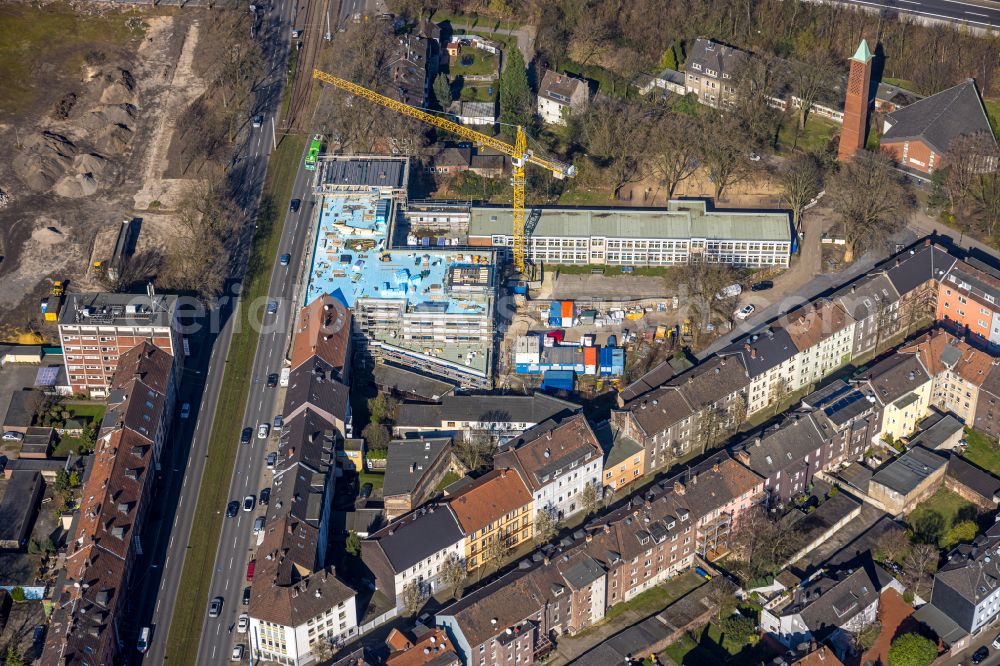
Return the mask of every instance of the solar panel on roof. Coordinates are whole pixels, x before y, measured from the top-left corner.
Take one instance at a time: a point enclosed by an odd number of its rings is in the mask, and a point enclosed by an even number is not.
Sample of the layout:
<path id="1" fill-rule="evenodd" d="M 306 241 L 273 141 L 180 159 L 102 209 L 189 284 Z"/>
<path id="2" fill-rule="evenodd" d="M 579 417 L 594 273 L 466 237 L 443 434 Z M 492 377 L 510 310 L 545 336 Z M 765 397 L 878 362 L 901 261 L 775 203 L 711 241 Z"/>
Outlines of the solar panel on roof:
<path id="1" fill-rule="evenodd" d="M 50 387 L 56 385 L 59 368 L 57 367 L 42 367 L 37 370 L 34 386 L 46 386 Z"/>

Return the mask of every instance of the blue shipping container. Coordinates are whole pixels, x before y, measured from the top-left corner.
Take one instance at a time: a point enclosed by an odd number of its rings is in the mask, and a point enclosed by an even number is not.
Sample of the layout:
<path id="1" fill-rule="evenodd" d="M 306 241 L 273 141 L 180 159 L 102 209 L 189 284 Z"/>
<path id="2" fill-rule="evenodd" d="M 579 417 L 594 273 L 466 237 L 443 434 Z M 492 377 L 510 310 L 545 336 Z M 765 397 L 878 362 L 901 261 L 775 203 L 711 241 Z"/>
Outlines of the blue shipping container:
<path id="1" fill-rule="evenodd" d="M 548 325 L 558 327 L 562 325 L 562 314 L 560 301 L 551 301 L 548 320 Z"/>
<path id="2" fill-rule="evenodd" d="M 544 373 L 544 377 L 541 386 L 542 390 L 563 390 L 572 391 L 574 387 L 574 372 L 567 370 L 549 370 Z"/>

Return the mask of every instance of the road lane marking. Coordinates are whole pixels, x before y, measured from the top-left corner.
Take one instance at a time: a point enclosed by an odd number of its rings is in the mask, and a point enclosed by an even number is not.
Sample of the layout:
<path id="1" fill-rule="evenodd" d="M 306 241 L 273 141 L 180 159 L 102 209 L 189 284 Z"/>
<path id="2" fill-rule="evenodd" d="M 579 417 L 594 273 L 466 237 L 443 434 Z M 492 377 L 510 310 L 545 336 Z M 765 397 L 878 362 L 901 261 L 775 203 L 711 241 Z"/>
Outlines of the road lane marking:
<path id="1" fill-rule="evenodd" d="M 980 13 L 968 11 L 963 12 L 970 15 L 980 16 L 981 17 L 987 17 L 988 19 L 988 15 Z"/>

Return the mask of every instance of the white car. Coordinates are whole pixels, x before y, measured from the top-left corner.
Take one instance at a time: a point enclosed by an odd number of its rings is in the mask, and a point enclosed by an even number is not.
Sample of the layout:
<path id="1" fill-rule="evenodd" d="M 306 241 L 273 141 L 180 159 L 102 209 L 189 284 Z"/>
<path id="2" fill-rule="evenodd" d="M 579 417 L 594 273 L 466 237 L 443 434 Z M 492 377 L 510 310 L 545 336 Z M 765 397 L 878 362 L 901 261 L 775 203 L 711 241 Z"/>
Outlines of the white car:
<path id="1" fill-rule="evenodd" d="M 23 434 L 19 432 L 13 431 L 8 431 L 3 433 L 2 440 L 7 441 L 21 441 L 23 438 Z"/>
<path id="2" fill-rule="evenodd" d="M 992 644 L 993 648 L 996 649 L 1000 650 L 1000 635 L 998 635 L 994 640 Z"/>
<path id="3" fill-rule="evenodd" d="M 233 647 L 231 655 L 231 661 L 235 661 L 237 662 L 242 660 L 245 648 L 243 644 L 238 644 Z"/>
<path id="4" fill-rule="evenodd" d="M 190 403 L 184 402 L 181 407 L 180 416 L 181 419 L 188 419 L 190 415 L 191 408 Z"/>
<path id="5" fill-rule="evenodd" d="M 738 310 L 735 314 L 736 318 L 740 320 L 744 320 L 751 316 L 754 312 L 755 308 L 752 304 L 748 304 Z"/>
<path id="6" fill-rule="evenodd" d="M 249 617 L 247 613 L 241 613 L 238 618 L 237 631 L 242 634 L 247 633 L 249 626 Z"/>
<path id="7" fill-rule="evenodd" d="M 270 428 L 269 424 L 265 423 L 261 423 L 258 427 L 257 434 L 258 439 L 266 439 L 269 434 Z"/>

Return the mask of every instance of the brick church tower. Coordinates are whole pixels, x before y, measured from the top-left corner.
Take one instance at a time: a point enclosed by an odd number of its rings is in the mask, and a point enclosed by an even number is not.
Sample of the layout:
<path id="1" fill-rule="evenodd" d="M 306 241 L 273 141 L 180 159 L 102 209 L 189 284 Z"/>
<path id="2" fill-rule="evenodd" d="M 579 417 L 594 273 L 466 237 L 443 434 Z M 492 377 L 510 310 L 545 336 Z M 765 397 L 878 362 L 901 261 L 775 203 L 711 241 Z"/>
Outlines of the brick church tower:
<path id="1" fill-rule="evenodd" d="M 872 54 L 865 40 L 862 40 L 857 50 L 850 60 L 850 70 L 844 108 L 844 116 L 838 151 L 838 160 L 842 161 L 849 160 L 857 150 L 863 148 L 866 142 L 866 133 L 869 110 L 869 93 L 872 65 Z"/>

